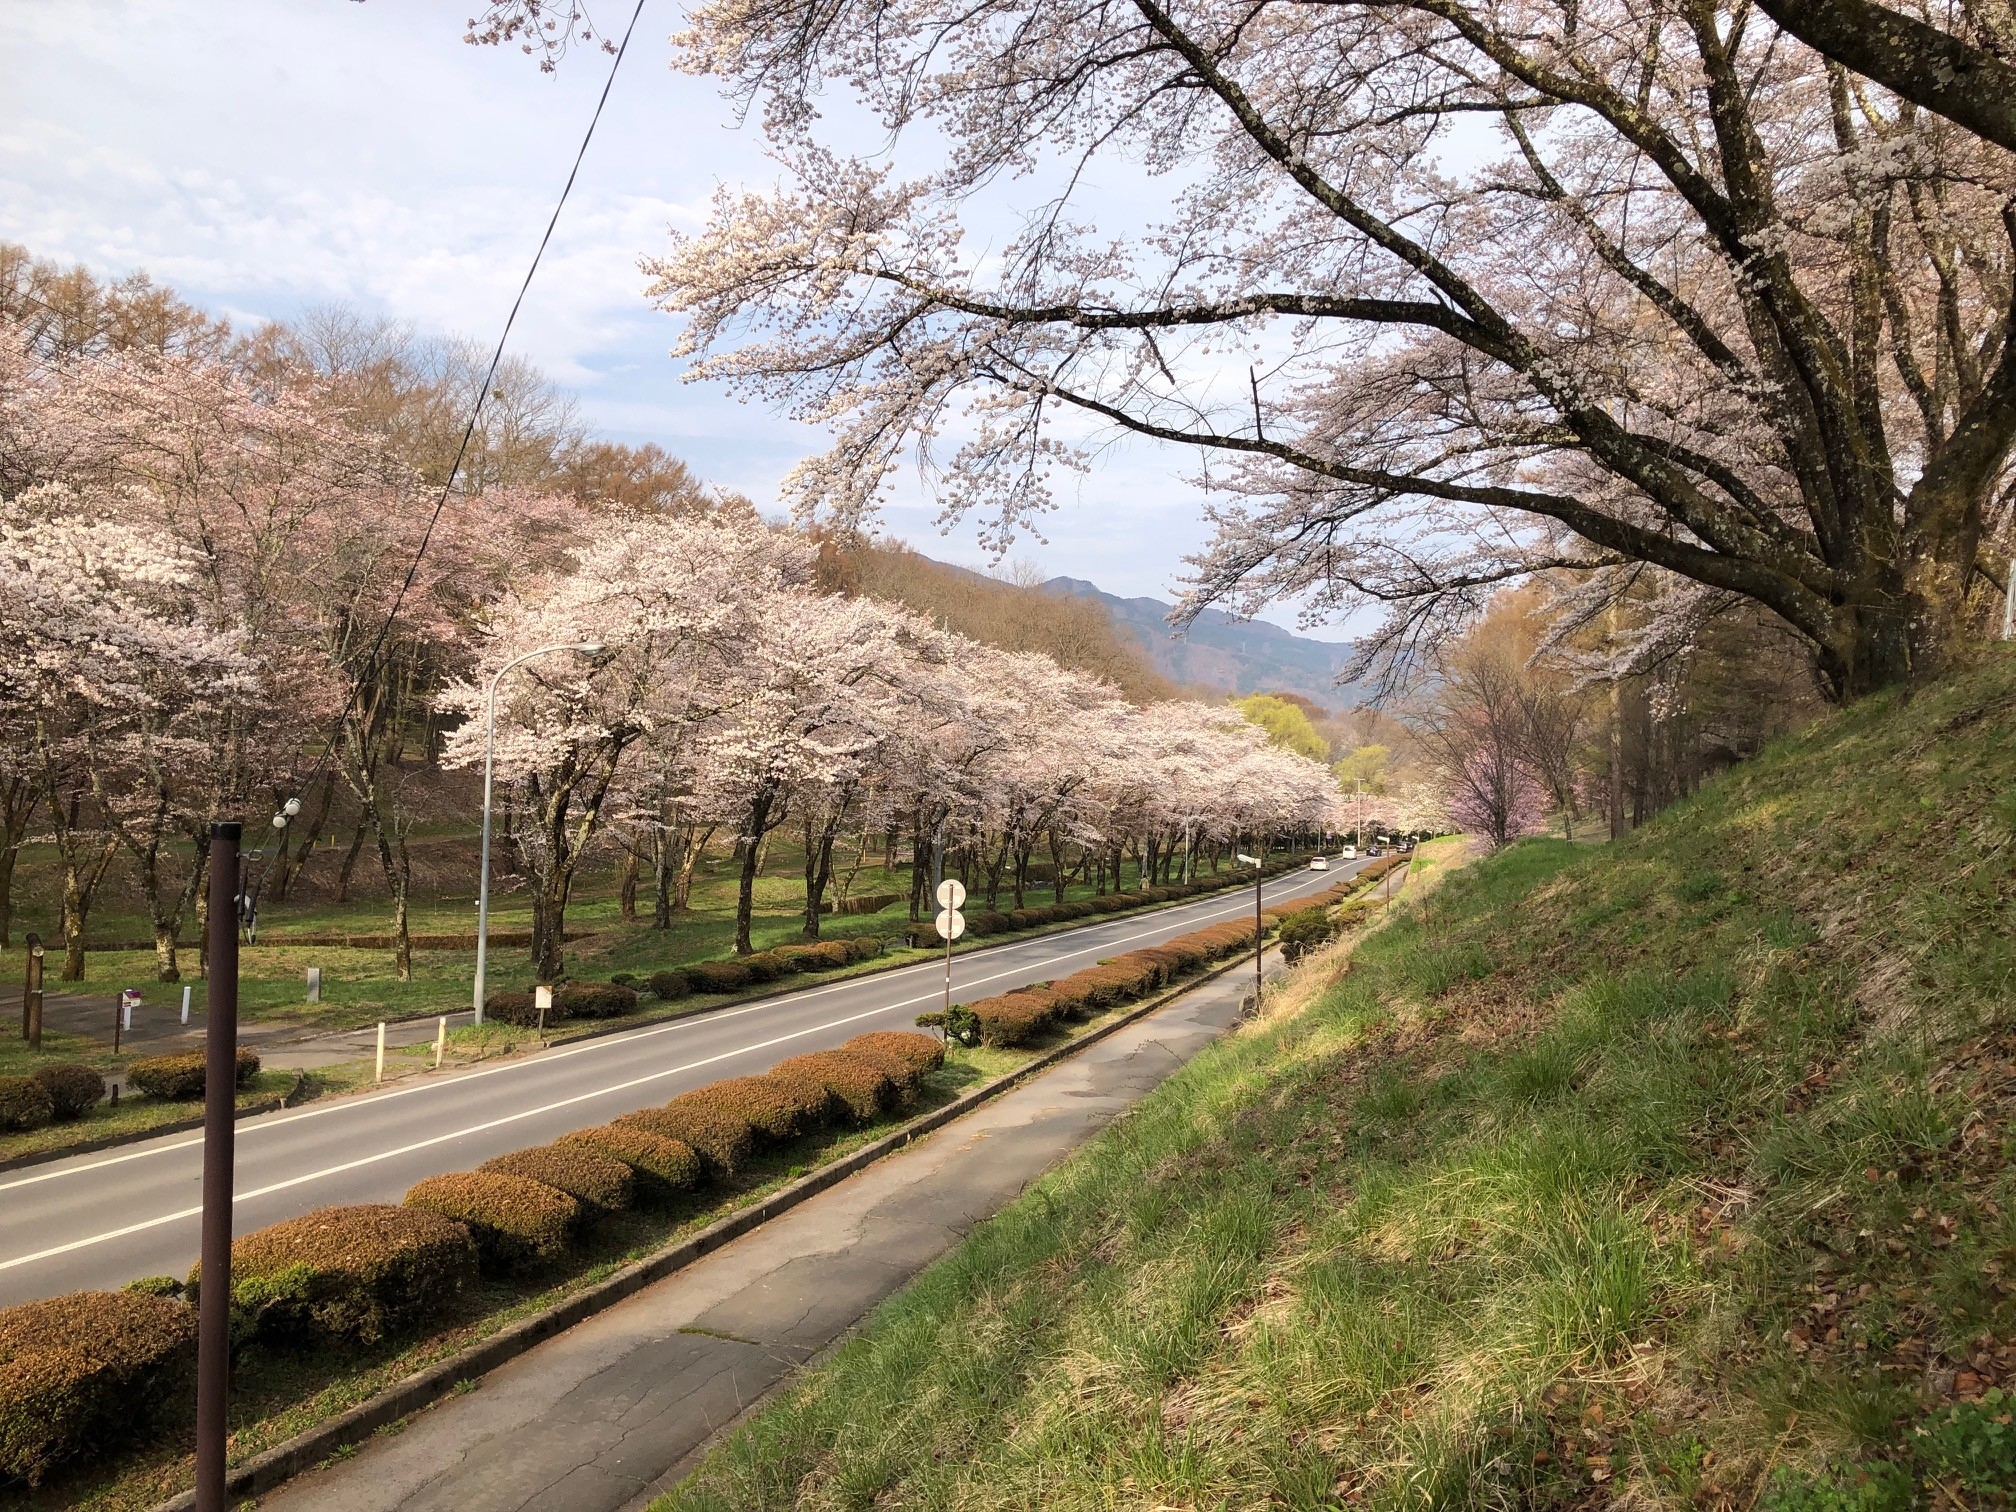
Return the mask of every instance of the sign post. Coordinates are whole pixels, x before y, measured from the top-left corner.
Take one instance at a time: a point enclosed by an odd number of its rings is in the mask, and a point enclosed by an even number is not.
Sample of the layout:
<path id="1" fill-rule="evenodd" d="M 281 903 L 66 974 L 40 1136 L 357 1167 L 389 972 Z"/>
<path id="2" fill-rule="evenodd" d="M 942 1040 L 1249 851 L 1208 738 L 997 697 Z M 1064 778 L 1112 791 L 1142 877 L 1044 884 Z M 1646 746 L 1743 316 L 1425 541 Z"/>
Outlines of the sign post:
<path id="1" fill-rule="evenodd" d="M 965 886 L 958 879 L 945 879 L 939 883 L 935 894 L 939 909 L 934 922 L 937 931 L 945 941 L 944 1009 L 948 1014 L 951 1007 L 952 943 L 964 933 L 965 921 L 960 909 L 967 897 Z"/>
<path id="2" fill-rule="evenodd" d="M 201 1234 L 201 1288 L 199 1293 L 196 1452 L 196 1512 L 225 1512 L 228 1385 L 230 1338 L 232 1204 L 237 1033 L 238 945 L 241 825 L 217 822 L 210 827 L 209 926 Z"/>
<path id="3" fill-rule="evenodd" d="M 40 1050 L 43 1008 L 43 979 L 45 950 L 37 933 L 31 932 L 26 935 L 27 957 L 23 1002 L 23 1037 L 33 1050 Z"/>

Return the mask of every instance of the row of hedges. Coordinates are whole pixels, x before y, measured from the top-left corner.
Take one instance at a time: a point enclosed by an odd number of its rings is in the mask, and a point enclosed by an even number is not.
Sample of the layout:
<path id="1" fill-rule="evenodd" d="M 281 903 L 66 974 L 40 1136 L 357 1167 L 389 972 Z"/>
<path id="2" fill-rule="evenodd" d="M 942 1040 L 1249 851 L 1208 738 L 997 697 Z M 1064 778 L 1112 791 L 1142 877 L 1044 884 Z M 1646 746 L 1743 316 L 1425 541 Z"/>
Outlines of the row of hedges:
<path id="1" fill-rule="evenodd" d="M 910 1104 L 944 1055 L 938 1038 L 908 1031 L 859 1034 L 835 1049 L 790 1057 L 763 1074 L 714 1083 L 604 1125 L 491 1159 L 477 1170 L 430 1177 L 409 1189 L 401 1203 L 324 1208 L 241 1236 L 232 1245 L 233 1342 L 295 1347 L 371 1343 L 440 1315 L 476 1271 L 521 1274 L 564 1259 L 575 1240 L 599 1221 L 638 1204 L 662 1204 L 709 1182 L 732 1178 L 752 1155 L 824 1129 L 855 1126 Z M 0 1483 L 36 1483 L 63 1461 L 106 1454 L 145 1425 L 154 1406 L 185 1388 L 194 1346 L 200 1266 L 182 1283 L 155 1277 L 117 1293 L 77 1293 L 0 1310 Z"/>
<path id="2" fill-rule="evenodd" d="M 1115 892 L 1093 898 L 1005 911 L 981 910 L 967 914 L 966 935 L 979 937 L 1018 932 L 1133 909 L 1153 904 L 1177 901 L 1252 883 L 1251 871 L 1232 872 L 1129 892 Z M 928 924 L 912 928 L 910 942 L 920 948 L 943 944 L 933 927 Z M 1261 870 L 1264 877 L 1298 869 L 1306 863 L 1288 858 L 1268 861 Z"/>
<path id="3" fill-rule="evenodd" d="M 653 994 L 663 1001 L 674 1001 L 693 994 L 726 994 L 773 982 L 790 975 L 824 972 L 870 960 L 883 952 L 886 943 L 878 937 L 861 936 L 814 942 L 784 945 L 735 959 L 705 961 L 653 973 L 646 981 Z"/>
<path id="4" fill-rule="evenodd" d="M 96 1070 L 80 1064 L 58 1063 L 40 1067 L 29 1075 L 0 1077 L 0 1131 L 23 1131 L 42 1127 L 52 1122 L 73 1120 L 84 1115 L 105 1096 L 105 1082 Z"/>
<path id="5" fill-rule="evenodd" d="M 1243 918 L 1214 925 L 1097 964 L 1055 982 L 1026 987 L 957 1007 L 954 1017 L 943 1014 L 922 1015 L 918 1022 L 969 1033 L 988 1046 L 1024 1045 L 1057 1025 L 1146 995 L 1213 962 L 1254 948 L 1254 923 Z M 1326 919 L 1335 905 L 1390 869 L 1390 864 L 1380 862 L 1318 894 L 1260 910 L 1266 926 L 1307 933 L 1312 927 L 1304 916 Z"/>

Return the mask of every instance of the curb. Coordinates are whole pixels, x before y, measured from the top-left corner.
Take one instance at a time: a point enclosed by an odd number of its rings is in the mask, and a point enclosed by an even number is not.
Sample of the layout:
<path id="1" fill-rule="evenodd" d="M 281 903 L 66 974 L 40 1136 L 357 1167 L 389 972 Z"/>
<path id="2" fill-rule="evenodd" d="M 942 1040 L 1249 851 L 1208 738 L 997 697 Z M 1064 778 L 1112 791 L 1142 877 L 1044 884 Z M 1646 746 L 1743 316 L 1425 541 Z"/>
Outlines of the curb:
<path id="1" fill-rule="evenodd" d="M 697 1260 L 1062 1061 L 1221 976 L 1252 965 L 1242 954 L 1176 987 L 1154 995 L 1114 1018 L 789 1184 L 757 1202 L 563 1300 L 413 1374 L 329 1420 L 256 1455 L 226 1472 L 226 1499 L 261 1495 L 320 1463 L 336 1451 L 371 1437 L 379 1428 L 433 1404 L 463 1382 L 477 1378 Z M 148 1512 L 194 1512 L 196 1494 L 192 1488 L 153 1506 Z"/>
<path id="2" fill-rule="evenodd" d="M 1 1173 L 202 1128 L 204 1119 L 197 1117 L 0 1160 Z M 953 952 L 962 959 L 998 949 L 1101 924 L 1145 917 L 1154 913 L 1210 901 L 1236 889 L 1229 886 L 1218 891 L 1117 912 L 1098 919 L 1075 921 L 1063 928 L 1031 931 Z M 700 1019 L 716 1012 L 778 998 L 799 989 L 796 984 L 774 991 L 729 998 L 705 1008 L 627 1023 L 593 1028 L 541 1043 L 543 1049 L 611 1036 L 687 1018 Z M 301 1085 L 297 1075 L 296 1085 L 276 1103 L 263 1103 L 237 1110 L 233 1122 L 279 1110 Z M 849 982 L 929 963 L 921 960 L 887 964 L 849 977 L 829 978 L 830 983 Z M 430 1014 L 385 1021 L 388 1028 L 401 1024 L 422 1023 L 440 1016 Z M 300 1040 L 276 1040 L 260 1048 L 281 1049 Z M 1291 867 L 1270 880 L 1296 874 Z"/>

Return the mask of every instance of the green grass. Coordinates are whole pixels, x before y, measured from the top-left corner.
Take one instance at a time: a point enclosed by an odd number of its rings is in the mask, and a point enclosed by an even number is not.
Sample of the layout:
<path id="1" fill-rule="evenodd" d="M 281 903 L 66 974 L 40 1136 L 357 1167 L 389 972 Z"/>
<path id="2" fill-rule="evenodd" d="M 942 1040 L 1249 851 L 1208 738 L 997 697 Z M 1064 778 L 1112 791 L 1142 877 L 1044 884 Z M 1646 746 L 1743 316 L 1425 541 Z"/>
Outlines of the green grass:
<path id="1" fill-rule="evenodd" d="M 1277 1011 L 1210 1049 L 876 1314 L 866 1329 L 718 1448 L 660 1512 L 718 1509 L 1753 1507 L 1775 1511 L 2006 1506 L 2016 1470 L 2009 1402 L 1983 1393 L 2016 1373 L 2016 1195 L 2010 1115 L 2016 1111 L 2016 660 L 2003 654 L 1912 699 L 1877 697 L 1786 741 L 1616 845 L 1527 841 L 1458 872 L 1355 946 L 1311 962 Z"/>

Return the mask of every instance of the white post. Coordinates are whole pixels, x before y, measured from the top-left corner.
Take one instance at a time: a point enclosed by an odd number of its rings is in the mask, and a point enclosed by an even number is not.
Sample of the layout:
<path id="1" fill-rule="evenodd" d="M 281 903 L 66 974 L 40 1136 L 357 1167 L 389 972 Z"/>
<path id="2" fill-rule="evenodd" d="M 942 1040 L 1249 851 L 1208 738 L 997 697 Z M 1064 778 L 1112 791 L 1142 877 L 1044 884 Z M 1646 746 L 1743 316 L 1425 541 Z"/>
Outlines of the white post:
<path id="1" fill-rule="evenodd" d="M 182 991 L 180 1017 L 181 1024 L 186 1026 L 189 1021 L 192 988 L 189 984 L 183 984 Z"/>
<path id="2" fill-rule="evenodd" d="M 386 1026 L 385 1021 L 379 1021 L 377 1025 L 376 1042 L 376 1060 L 374 1081 L 382 1081 L 383 1075 L 385 1052 L 385 1036 Z"/>
<path id="3" fill-rule="evenodd" d="M 2005 608 L 2001 636 L 2003 640 L 2016 639 L 2016 556 L 2012 556 L 2008 576 L 2008 584 L 2005 594 Z"/>
<path id="4" fill-rule="evenodd" d="M 445 1048 L 445 1037 L 447 1025 L 447 1018 L 444 1014 L 438 1018 L 434 1055 L 434 1069 L 440 1069 Z"/>

